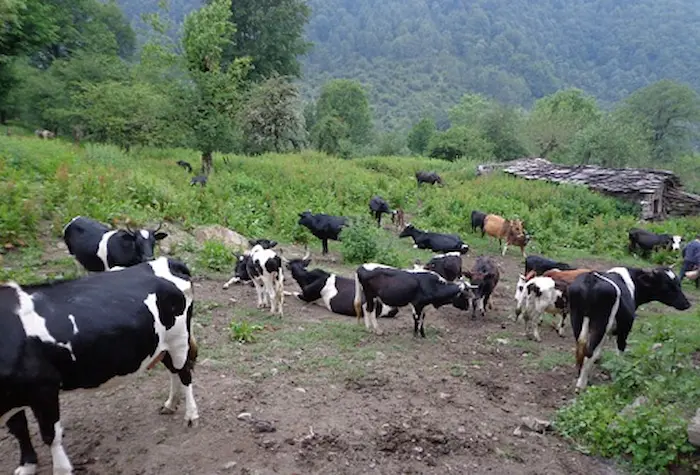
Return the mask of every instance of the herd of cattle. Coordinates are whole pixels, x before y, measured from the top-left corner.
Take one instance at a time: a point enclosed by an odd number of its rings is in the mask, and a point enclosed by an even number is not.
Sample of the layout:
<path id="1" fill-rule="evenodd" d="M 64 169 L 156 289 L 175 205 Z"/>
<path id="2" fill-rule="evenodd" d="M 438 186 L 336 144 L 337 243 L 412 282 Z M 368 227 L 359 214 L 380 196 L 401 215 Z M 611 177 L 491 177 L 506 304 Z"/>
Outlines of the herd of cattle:
<path id="1" fill-rule="evenodd" d="M 193 293 L 190 270 L 181 262 L 167 257 L 154 258 L 154 245 L 168 235 L 159 229 L 112 229 L 90 218 L 78 216 L 65 225 L 62 236 L 70 254 L 90 273 L 82 278 L 34 285 L 0 284 L 0 319 L 5 322 L 0 340 L 0 423 L 5 423 L 20 445 L 20 465 L 14 473 L 24 475 L 36 473 L 38 458 L 29 436 L 26 411 L 31 409 L 37 420 L 43 442 L 50 446 L 54 473 L 69 474 L 73 470 L 62 444 L 59 392 L 65 390 L 98 388 L 116 377 L 136 373 L 162 362 L 171 373 L 169 395 L 160 412 L 175 413 L 184 394 L 186 424 L 193 425 L 199 418 L 192 388 L 192 373 L 197 357 L 197 345 L 192 333 Z M 249 240 L 250 249 L 238 256 L 233 277 L 222 286 L 248 282 L 255 287 L 258 306 L 282 317 L 285 294 L 306 302 L 319 302 L 331 312 L 364 319 L 365 327 L 381 334 L 377 317 L 395 317 L 402 307 L 410 307 L 414 321 L 414 335 L 425 337 L 424 323 L 426 308 L 450 305 L 483 318 L 501 277 L 496 261 L 490 256 L 479 256 L 470 270 L 462 270 L 462 258 L 470 248 L 458 235 L 428 232 L 403 223 L 403 210 L 393 209 L 378 195 L 369 201 L 369 211 L 381 227 L 381 214 L 389 214 L 401 231 L 398 238 L 412 237 L 415 248 L 437 252 L 428 262 L 406 270 L 375 263 L 361 264 L 350 278 L 316 268 L 310 269 L 310 253 L 291 260 L 274 250 L 278 243 L 268 239 Z M 586 388 L 593 363 L 600 355 L 605 334 L 616 335 L 618 351 L 623 351 L 639 305 L 655 300 L 680 310 L 691 307 L 675 274 L 668 268 L 645 269 L 618 267 L 607 270 L 580 269 L 539 256 L 526 256 L 525 249 L 530 239 L 521 221 L 476 211 L 471 214 L 471 229 L 499 240 L 505 255 L 508 245 L 518 245 L 525 260 L 524 273 L 519 276 L 514 295 L 516 320 L 524 319 L 527 337 L 540 341 L 538 329 L 543 313 L 560 315 L 557 331 L 564 337 L 565 318 L 569 315 L 576 343 L 576 359 L 579 370 L 576 391 Z M 339 240 L 342 229 L 351 223 L 346 217 L 300 212 L 298 223 L 322 241 L 322 254 L 328 253 L 328 240 Z M 680 250 L 679 237 L 650 234 L 639 229 L 630 231 L 630 248 L 649 250 L 662 246 Z M 437 174 L 416 173 L 418 183 L 443 184 Z M 283 287 L 288 270 L 301 292 L 286 292 Z"/>

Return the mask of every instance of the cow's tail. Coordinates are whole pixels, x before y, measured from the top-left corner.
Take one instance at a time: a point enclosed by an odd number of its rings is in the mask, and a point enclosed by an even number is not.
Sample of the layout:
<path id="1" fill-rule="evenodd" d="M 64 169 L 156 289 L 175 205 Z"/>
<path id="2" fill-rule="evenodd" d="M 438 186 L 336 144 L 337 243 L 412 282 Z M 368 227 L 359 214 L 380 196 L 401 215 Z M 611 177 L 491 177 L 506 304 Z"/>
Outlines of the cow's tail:
<path id="1" fill-rule="evenodd" d="M 355 290 L 353 304 L 358 323 L 363 316 L 362 309 L 362 297 L 363 289 L 359 279 L 359 269 L 355 273 L 354 279 L 355 283 Z"/>

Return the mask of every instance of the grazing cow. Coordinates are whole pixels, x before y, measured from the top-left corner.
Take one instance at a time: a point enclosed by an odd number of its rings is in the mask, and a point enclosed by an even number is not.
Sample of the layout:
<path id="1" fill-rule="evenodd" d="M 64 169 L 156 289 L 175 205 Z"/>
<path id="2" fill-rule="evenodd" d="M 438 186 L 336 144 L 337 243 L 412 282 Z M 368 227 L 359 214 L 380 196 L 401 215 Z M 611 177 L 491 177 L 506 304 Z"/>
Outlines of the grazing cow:
<path id="1" fill-rule="evenodd" d="M 381 214 L 390 214 L 392 217 L 392 222 L 394 221 L 394 217 L 398 210 L 392 210 L 384 199 L 379 196 L 373 196 L 369 203 L 369 207 L 370 211 L 377 221 L 377 226 L 380 227 L 381 225 Z"/>
<path id="2" fill-rule="evenodd" d="M 164 415 L 176 412 L 183 392 L 185 397 L 185 420 L 189 426 L 196 424 L 199 416 L 193 394 L 192 373 L 198 351 L 191 330 L 193 292 L 189 269 L 180 262 L 161 257 L 155 260 L 120 270 L 89 275 L 75 280 L 67 280 L 22 287 L 14 282 L 0 284 L 0 319 L 3 323 L 3 330 L 0 334 L 0 420 L 5 423 L 20 445 L 20 463 L 14 474 L 35 474 L 38 460 L 27 426 L 26 410 L 31 410 L 37 421 L 42 439 L 51 449 L 53 474 L 71 474 L 73 469 L 63 446 L 63 428 L 60 417 L 59 396 L 60 391 L 98 388 L 116 376 L 124 376 L 150 369 L 161 360 L 171 373 L 169 396 L 161 410 Z"/>
<path id="3" fill-rule="evenodd" d="M 249 259 L 246 263 L 246 270 L 252 281 L 256 291 L 258 308 L 262 308 L 270 306 L 271 313 L 278 313 L 281 318 L 283 315 L 283 308 L 284 292 L 283 288 L 284 280 L 281 257 L 272 249 L 266 249 L 260 244 L 255 244 L 247 253 Z"/>
<path id="4" fill-rule="evenodd" d="M 330 311 L 337 314 L 349 316 L 356 315 L 353 303 L 355 288 L 353 279 L 344 277 L 316 268 L 312 270 L 307 269 L 311 261 L 308 251 L 302 259 L 292 259 L 286 265 L 291 272 L 294 279 L 303 292 L 293 292 L 292 294 L 302 301 L 311 303 L 321 299 L 325 307 Z M 378 313 L 380 317 L 395 317 L 399 309 L 378 303 Z"/>
<path id="5" fill-rule="evenodd" d="M 567 286 L 566 282 L 555 280 L 549 277 L 538 276 L 526 281 L 524 276 L 520 275 L 516 288 L 515 296 L 516 306 L 515 310 L 516 322 L 522 317 L 527 325 L 525 330 L 527 337 L 536 341 L 540 342 L 539 327 L 543 313 L 549 313 L 553 315 L 560 315 L 560 321 L 556 327 L 558 335 L 564 337 L 564 325 L 569 309 Z"/>
<path id="6" fill-rule="evenodd" d="M 469 280 L 471 284 L 477 286 L 474 290 L 474 296 L 470 303 L 472 314 L 472 318 L 476 319 L 476 311 L 478 306 L 482 319 L 485 315 L 485 309 L 488 305 L 491 310 L 493 307 L 490 302 L 490 298 L 500 278 L 500 273 L 496 264 L 492 258 L 485 256 L 479 256 L 471 270 L 463 273 Z"/>
<path id="7" fill-rule="evenodd" d="M 425 310 L 428 305 L 432 305 L 436 309 L 444 305 L 453 303 L 458 299 L 467 300 L 471 298 L 471 291 L 474 287 L 463 281 L 456 283 L 448 282 L 435 272 L 415 269 L 411 270 L 403 270 L 380 264 L 372 263 L 362 264 L 357 270 L 355 277 L 355 285 L 354 306 L 358 321 L 364 314 L 364 322 L 367 329 L 371 326 L 377 334 L 381 334 L 377 323 L 376 314 L 379 309 L 377 303 L 397 308 L 411 306 L 414 320 L 414 337 L 420 332 L 421 337 L 425 337 L 424 324 Z M 362 302 L 364 298 L 365 304 L 363 308 Z"/>
<path id="8" fill-rule="evenodd" d="M 462 260 L 460 252 L 447 252 L 449 253 L 435 255 L 422 267 L 423 269 L 435 272 L 449 282 L 453 282 L 462 276 Z"/>
<path id="9" fill-rule="evenodd" d="M 444 184 L 442 179 L 436 172 L 418 171 L 415 174 L 417 182 L 418 187 L 423 183 L 433 184 L 438 184 L 442 186 Z"/>
<path id="10" fill-rule="evenodd" d="M 192 173 L 192 169 L 193 171 L 191 164 L 186 161 L 182 160 L 178 160 L 177 163 L 177 165 L 185 169 L 190 173 Z"/>
<path id="11" fill-rule="evenodd" d="M 193 186 L 199 184 L 201 188 L 202 187 L 206 186 L 208 180 L 206 175 L 195 175 L 190 181 L 190 185 Z"/>
<path id="12" fill-rule="evenodd" d="M 677 251 L 681 249 L 682 236 L 666 234 L 658 234 L 639 228 L 631 228 L 628 233 L 629 242 L 628 247 L 629 252 L 632 253 L 638 249 L 642 251 L 642 256 L 648 256 L 651 251 L 662 249 Z"/>
<path id="13" fill-rule="evenodd" d="M 35 135 L 40 138 L 43 139 L 54 139 L 55 137 L 55 133 L 50 131 L 46 129 L 36 129 L 35 131 Z"/>
<path id="14" fill-rule="evenodd" d="M 115 266 L 127 267 L 154 259 L 154 249 L 156 241 L 164 239 L 169 234 L 159 231 L 162 223 L 154 230 L 142 229 L 132 230 L 127 226 L 126 230 L 111 229 L 107 226 L 89 218 L 81 216 L 76 216 L 63 228 L 63 238 L 68 250 L 87 271 L 96 272 L 106 271 Z"/>
<path id="15" fill-rule="evenodd" d="M 574 268 L 570 265 L 563 262 L 559 262 L 539 256 L 534 255 L 526 257 L 525 262 L 525 274 L 528 275 L 533 270 L 537 276 L 541 276 L 547 271 L 552 269 L 565 270 L 573 270 Z"/>
<path id="16" fill-rule="evenodd" d="M 339 235 L 343 228 L 348 225 L 348 221 L 346 217 L 328 215 L 323 213 L 313 214 L 308 210 L 299 214 L 299 218 L 298 224 L 304 226 L 316 237 L 322 241 L 322 255 L 328 254 L 328 240 L 340 240 Z"/>
<path id="17" fill-rule="evenodd" d="M 468 252 L 469 246 L 463 242 L 459 236 L 455 234 L 446 234 L 430 232 L 425 232 L 418 229 L 410 223 L 409 223 L 399 235 L 399 238 L 412 237 L 414 241 L 414 248 L 421 249 L 429 249 L 435 252 L 450 252 L 455 251 L 465 255 Z"/>
<path id="18" fill-rule="evenodd" d="M 655 300 L 679 310 L 689 309 L 690 304 L 681 289 L 680 281 L 671 269 L 660 267 L 650 270 L 628 267 L 615 267 L 606 272 L 591 272 L 578 276 L 569 287 L 569 295 L 572 325 L 576 342 L 576 359 L 579 370 L 579 375 L 576 385 L 577 392 L 586 388 L 590 370 L 602 351 L 603 338 L 607 334 L 615 335 L 617 340 L 617 348 L 620 353 L 625 350 L 627 337 L 631 330 L 636 316 L 636 309 L 641 305 Z"/>
<path id="19" fill-rule="evenodd" d="M 226 289 L 232 284 L 241 282 L 245 282 L 253 285 L 252 281 L 247 271 L 247 267 L 250 256 L 245 253 L 240 255 L 236 255 L 236 265 L 234 270 L 234 274 L 230 280 L 223 284 L 223 288 Z M 265 249 L 272 249 L 278 244 L 277 241 L 265 239 L 258 239 L 256 240 L 248 240 L 251 248 L 259 244 Z"/>
<path id="20" fill-rule="evenodd" d="M 526 257 L 525 248 L 529 240 L 529 235 L 526 234 L 521 220 L 507 220 L 500 216 L 493 214 L 488 214 L 484 219 L 484 232 L 490 236 L 497 238 L 499 242 L 499 247 L 502 243 L 503 238 L 507 241 L 503 247 L 502 255 L 505 255 L 508 245 L 517 245 L 521 250 L 523 257 Z"/>
<path id="21" fill-rule="evenodd" d="M 482 233 L 482 238 L 485 232 L 484 229 L 484 221 L 487 215 L 487 214 L 477 210 L 473 210 L 471 213 L 471 226 L 472 232 L 475 232 L 477 228 L 480 228 Z"/>
<path id="22" fill-rule="evenodd" d="M 399 229 L 403 229 L 405 226 L 405 216 L 404 212 L 402 208 L 397 208 L 391 217 L 392 223 L 396 228 L 397 230 Z"/>

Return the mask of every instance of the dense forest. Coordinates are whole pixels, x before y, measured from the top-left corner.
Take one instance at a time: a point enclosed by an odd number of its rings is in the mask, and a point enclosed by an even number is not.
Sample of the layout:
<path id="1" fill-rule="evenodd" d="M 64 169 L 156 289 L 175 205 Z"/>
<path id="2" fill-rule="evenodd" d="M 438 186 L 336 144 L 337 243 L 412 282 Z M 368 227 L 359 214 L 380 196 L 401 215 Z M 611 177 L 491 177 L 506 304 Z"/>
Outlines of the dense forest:
<path id="1" fill-rule="evenodd" d="M 302 90 L 305 97 L 316 97 L 322 85 L 331 78 L 354 78 L 367 87 L 377 125 L 379 129 L 408 128 L 418 116 L 431 115 L 441 124 L 446 120 L 445 110 L 467 92 L 481 93 L 505 103 L 529 107 L 536 99 L 562 88 L 577 87 L 598 98 L 603 106 L 616 102 L 639 88 L 665 78 L 687 83 L 700 90 L 700 10 L 693 0 L 642 0 L 635 2 L 616 0 L 546 0 L 539 2 L 523 0 L 478 0 L 467 2 L 460 0 L 308 0 L 311 11 L 305 37 L 315 45 L 302 59 L 303 69 Z M 134 22 L 142 11 L 155 11 L 159 0 L 118 0 Z M 197 7 L 197 1 L 170 0 L 170 11 L 175 22 L 180 22 L 187 11 Z"/>

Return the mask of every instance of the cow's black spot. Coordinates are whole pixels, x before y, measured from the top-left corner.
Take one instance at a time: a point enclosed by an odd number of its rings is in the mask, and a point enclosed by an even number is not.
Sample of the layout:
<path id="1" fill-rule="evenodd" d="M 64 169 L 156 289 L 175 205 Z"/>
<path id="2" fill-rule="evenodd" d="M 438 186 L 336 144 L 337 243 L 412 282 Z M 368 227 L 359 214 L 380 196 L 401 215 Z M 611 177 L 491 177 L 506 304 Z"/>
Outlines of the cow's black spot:
<path id="1" fill-rule="evenodd" d="M 176 316 L 181 315 L 184 313 L 186 302 L 184 295 L 180 293 L 176 295 L 171 295 L 165 298 L 161 297 L 156 299 L 156 305 L 158 310 L 160 323 L 168 330 L 174 326 Z"/>

